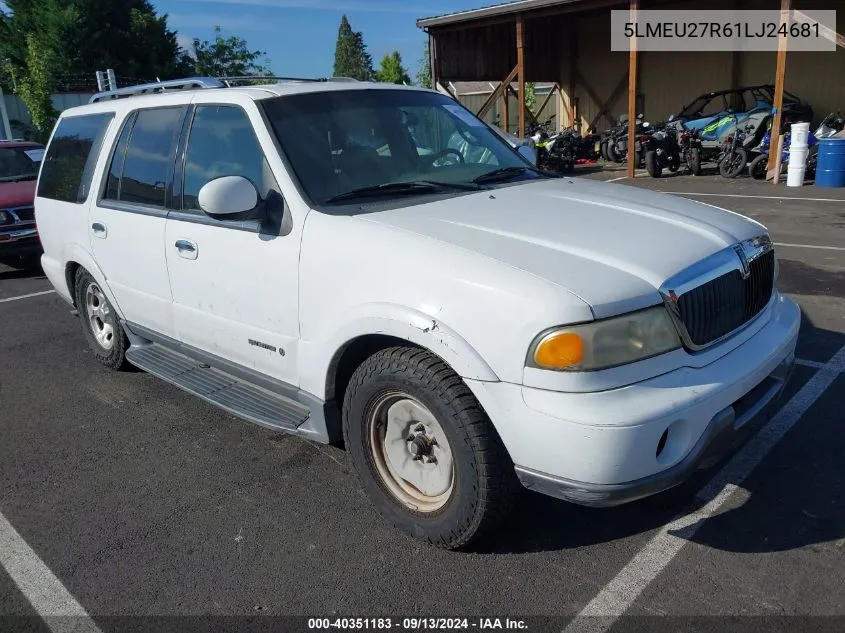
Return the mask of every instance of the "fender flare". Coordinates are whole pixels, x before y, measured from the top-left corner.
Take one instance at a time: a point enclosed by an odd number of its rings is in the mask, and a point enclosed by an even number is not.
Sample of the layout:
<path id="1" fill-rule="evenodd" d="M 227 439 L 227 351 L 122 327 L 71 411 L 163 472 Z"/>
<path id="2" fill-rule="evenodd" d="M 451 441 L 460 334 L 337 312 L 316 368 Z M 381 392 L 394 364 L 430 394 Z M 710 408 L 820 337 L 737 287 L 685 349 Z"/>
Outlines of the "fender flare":
<path id="1" fill-rule="evenodd" d="M 462 378 L 491 382 L 499 382 L 498 376 L 477 351 L 458 333 L 435 316 L 430 316 L 417 310 L 389 303 L 372 303 L 359 306 L 344 313 L 346 317 L 343 324 L 334 331 L 317 353 L 315 372 L 322 382 L 320 386 L 323 398 L 327 397 L 331 392 L 334 369 L 343 352 L 351 342 L 366 335 L 383 335 L 405 340 L 428 350 L 440 357 Z"/>
<path id="2" fill-rule="evenodd" d="M 85 248 L 75 243 L 68 246 L 65 250 L 65 255 L 64 259 L 66 272 L 68 264 L 75 263 L 88 271 L 94 278 L 100 286 L 109 302 L 121 320 L 124 320 L 124 313 L 115 298 L 108 284 L 107 278 L 95 261 L 93 257 Z M 75 296 L 71 297 L 75 302 Z"/>

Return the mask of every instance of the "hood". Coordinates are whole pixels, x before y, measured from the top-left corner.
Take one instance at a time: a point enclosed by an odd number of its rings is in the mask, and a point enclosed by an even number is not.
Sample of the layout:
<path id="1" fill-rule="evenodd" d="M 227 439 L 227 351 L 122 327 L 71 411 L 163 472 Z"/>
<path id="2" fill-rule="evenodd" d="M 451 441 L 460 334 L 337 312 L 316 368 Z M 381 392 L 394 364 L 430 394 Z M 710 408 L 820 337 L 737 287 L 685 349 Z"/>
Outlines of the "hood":
<path id="1" fill-rule="evenodd" d="M 579 179 L 542 180 L 421 205 L 359 215 L 363 221 L 376 222 L 470 250 L 550 281 L 579 297 L 590 306 L 598 319 L 654 305 L 660 301 L 658 289 L 667 279 L 692 264 L 736 242 L 765 233 L 765 228 L 757 222 L 726 210 L 676 196 L 634 187 Z"/>
<path id="2" fill-rule="evenodd" d="M 29 181 L 11 182 L 0 183 L 0 209 L 24 206 L 33 206 L 37 182 L 36 180 L 27 180 Z"/>

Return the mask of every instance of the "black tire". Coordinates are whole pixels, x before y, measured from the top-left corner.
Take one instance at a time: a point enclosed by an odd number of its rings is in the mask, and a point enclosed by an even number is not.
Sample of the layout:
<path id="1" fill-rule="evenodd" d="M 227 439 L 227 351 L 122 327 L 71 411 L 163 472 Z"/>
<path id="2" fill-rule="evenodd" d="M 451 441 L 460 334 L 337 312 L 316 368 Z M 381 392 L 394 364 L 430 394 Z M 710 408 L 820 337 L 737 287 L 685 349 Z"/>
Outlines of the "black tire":
<path id="1" fill-rule="evenodd" d="M 679 171 L 681 162 L 680 159 L 680 155 L 675 154 L 670 157 L 668 168 L 670 172 L 675 173 Z"/>
<path id="2" fill-rule="evenodd" d="M 129 346 L 129 341 L 112 306 L 102 291 L 99 284 L 87 270 L 79 268 L 76 273 L 74 286 L 75 302 L 81 323 L 84 335 L 96 359 L 107 368 L 115 370 L 122 370 L 128 368 L 128 364 L 125 353 Z M 102 308 L 97 315 L 89 315 L 88 307 L 89 299 L 89 291 L 95 296 L 97 308 Z M 95 332 L 95 326 L 101 334 L 107 328 L 111 328 L 111 336 L 106 338 L 106 343 L 101 342 Z M 95 324 L 95 316 L 101 326 Z"/>
<path id="3" fill-rule="evenodd" d="M 607 150 L 608 142 L 607 140 L 602 140 L 600 144 L 600 154 L 602 158 L 606 161 L 610 160 Z"/>
<path id="4" fill-rule="evenodd" d="M 745 149 L 741 148 L 736 148 L 732 158 L 730 161 L 726 156 L 719 164 L 719 171 L 722 176 L 726 178 L 734 178 L 739 175 L 740 172 L 744 170 L 747 164 L 747 153 Z"/>
<path id="5" fill-rule="evenodd" d="M 699 176 L 701 173 L 701 154 L 699 148 L 693 147 L 687 150 L 685 158 L 687 169 L 693 176 Z"/>
<path id="6" fill-rule="evenodd" d="M 748 172 L 750 177 L 756 180 L 762 180 L 766 177 L 768 162 L 768 155 L 759 155 L 752 160 L 748 165 Z"/>
<path id="7" fill-rule="evenodd" d="M 612 141 L 607 144 L 607 154 L 610 161 L 616 163 L 620 163 L 620 158 L 616 151 L 614 147 L 614 143 Z"/>
<path id="8" fill-rule="evenodd" d="M 412 536 L 444 549 L 455 549 L 465 546 L 496 527 L 511 509 L 521 488 L 515 474 L 513 465 L 495 429 L 467 386 L 443 361 L 427 351 L 417 348 L 394 347 L 380 351 L 362 363 L 354 373 L 345 393 L 343 408 L 343 427 L 345 444 L 366 493 L 381 514 L 397 528 Z M 374 447 L 371 438 L 380 436 L 373 429 L 386 429 L 386 425 L 375 422 L 380 401 L 393 394 L 400 398 L 409 397 L 427 408 L 439 424 L 451 450 L 454 476 L 446 504 L 427 513 L 412 509 L 391 491 L 377 464 L 379 447 Z"/>
<path id="9" fill-rule="evenodd" d="M 650 176 L 654 178 L 660 178 L 663 170 L 657 162 L 656 152 L 654 150 L 650 150 L 645 153 L 645 167 Z"/>

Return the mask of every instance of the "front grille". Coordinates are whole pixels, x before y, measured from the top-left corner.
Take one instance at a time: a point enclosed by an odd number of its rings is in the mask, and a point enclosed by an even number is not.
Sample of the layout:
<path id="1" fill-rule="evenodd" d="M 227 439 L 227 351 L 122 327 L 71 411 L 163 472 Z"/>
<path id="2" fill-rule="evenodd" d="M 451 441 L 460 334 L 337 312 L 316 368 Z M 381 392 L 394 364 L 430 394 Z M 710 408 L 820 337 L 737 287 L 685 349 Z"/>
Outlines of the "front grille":
<path id="1" fill-rule="evenodd" d="M 34 222 L 34 207 L 26 207 L 24 208 L 17 208 L 12 211 L 18 218 L 20 222 Z"/>
<path id="2" fill-rule="evenodd" d="M 680 318 L 686 330 L 690 341 L 697 347 L 704 346 L 732 332 L 751 320 L 769 303 L 774 287 L 775 253 L 770 250 L 751 262 L 749 266 L 750 274 L 747 279 L 742 279 L 741 272 L 734 270 L 685 293 L 678 298 L 677 304 Z"/>

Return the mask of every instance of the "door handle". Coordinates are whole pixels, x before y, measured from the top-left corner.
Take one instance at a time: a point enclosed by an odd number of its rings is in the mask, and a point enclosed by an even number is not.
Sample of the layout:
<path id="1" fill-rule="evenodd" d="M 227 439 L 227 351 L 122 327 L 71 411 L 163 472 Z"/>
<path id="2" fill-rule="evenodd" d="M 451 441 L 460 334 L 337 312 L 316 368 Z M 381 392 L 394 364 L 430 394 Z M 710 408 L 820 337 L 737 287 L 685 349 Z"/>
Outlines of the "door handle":
<path id="1" fill-rule="evenodd" d="M 197 245 L 189 240 L 180 239 L 175 242 L 175 247 L 180 255 L 178 256 L 188 259 L 196 259 L 198 254 L 197 251 Z"/>
<path id="2" fill-rule="evenodd" d="M 99 222 L 95 222 L 91 224 L 92 231 L 96 237 L 104 239 L 107 237 L 107 227 L 103 223 Z"/>

